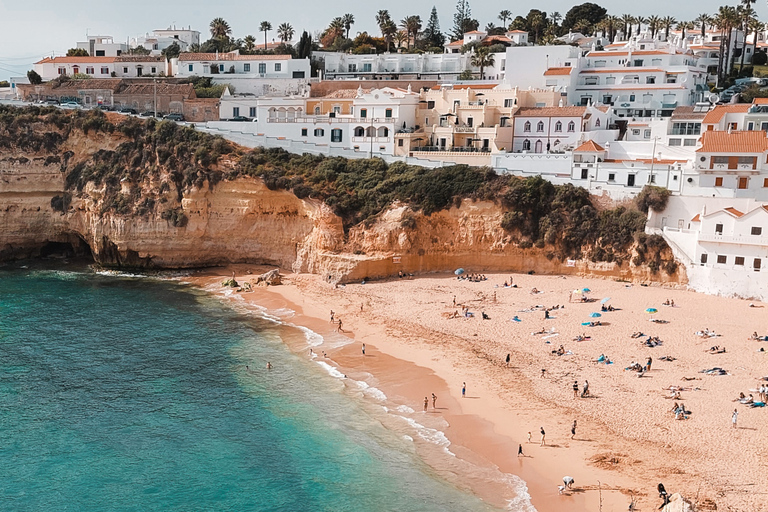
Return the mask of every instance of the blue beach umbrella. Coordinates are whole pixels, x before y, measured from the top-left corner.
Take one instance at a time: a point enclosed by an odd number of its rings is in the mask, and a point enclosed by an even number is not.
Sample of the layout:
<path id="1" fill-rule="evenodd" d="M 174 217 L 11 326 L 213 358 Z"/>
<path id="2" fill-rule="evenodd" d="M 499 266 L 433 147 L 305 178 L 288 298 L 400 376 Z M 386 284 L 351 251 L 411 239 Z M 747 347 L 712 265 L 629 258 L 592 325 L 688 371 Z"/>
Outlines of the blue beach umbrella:
<path id="1" fill-rule="evenodd" d="M 647 308 L 645 311 L 648 313 L 652 314 L 657 313 L 658 310 L 655 308 Z"/>
<path id="2" fill-rule="evenodd" d="M 588 288 L 583 288 L 582 291 L 584 293 L 588 293 L 592 291 Z"/>
<path id="3" fill-rule="evenodd" d="M 462 268 L 459 268 L 454 271 L 454 274 L 458 276 L 464 274 L 465 272 L 466 271 Z"/>
<path id="4" fill-rule="evenodd" d="M 597 318 L 603 316 L 600 313 L 594 312 L 590 314 L 591 319 L 592 318 Z"/>
<path id="5" fill-rule="evenodd" d="M 611 298 L 610 297 L 606 297 L 601 300 L 601 304 L 604 304 L 611 300 Z"/>

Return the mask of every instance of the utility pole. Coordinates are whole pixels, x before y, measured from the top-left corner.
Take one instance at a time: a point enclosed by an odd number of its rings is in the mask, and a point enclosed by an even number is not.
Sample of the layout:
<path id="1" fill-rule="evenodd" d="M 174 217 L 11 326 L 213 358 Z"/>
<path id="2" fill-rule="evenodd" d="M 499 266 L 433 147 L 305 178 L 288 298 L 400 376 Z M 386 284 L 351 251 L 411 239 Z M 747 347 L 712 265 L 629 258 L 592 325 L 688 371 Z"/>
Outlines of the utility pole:
<path id="1" fill-rule="evenodd" d="M 659 137 L 654 137 L 653 144 L 652 156 L 651 161 L 650 175 L 649 180 L 649 184 L 653 184 L 653 180 L 654 164 L 655 153 L 657 138 Z"/>

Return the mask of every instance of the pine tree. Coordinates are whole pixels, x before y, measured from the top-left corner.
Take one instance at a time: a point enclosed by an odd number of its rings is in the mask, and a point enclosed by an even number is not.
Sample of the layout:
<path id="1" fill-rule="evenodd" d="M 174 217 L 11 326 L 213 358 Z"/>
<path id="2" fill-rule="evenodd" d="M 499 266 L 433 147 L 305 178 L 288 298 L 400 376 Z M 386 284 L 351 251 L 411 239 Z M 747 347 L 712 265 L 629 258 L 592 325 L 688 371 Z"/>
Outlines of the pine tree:
<path id="1" fill-rule="evenodd" d="M 426 41 L 428 47 L 444 48 L 445 38 L 440 30 L 438 14 L 435 6 L 433 6 L 427 25 L 423 33 L 424 40 Z"/>
<path id="2" fill-rule="evenodd" d="M 298 43 L 297 56 L 300 59 L 310 58 L 312 51 L 312 40 L 310 36 L 307 31 L 304 31 Z"/>
<path id="3" fill-rule="evenodd" d="M 468 0 L 458 0 L 456 7 L 456 11 L 454 15 L 454 26 L 452 30 L 451 39 L 453 41 L 463 39 L 464 33 L 468 31 L 467 28 L 472 23 L 471 14 L 471 9 Z"/>

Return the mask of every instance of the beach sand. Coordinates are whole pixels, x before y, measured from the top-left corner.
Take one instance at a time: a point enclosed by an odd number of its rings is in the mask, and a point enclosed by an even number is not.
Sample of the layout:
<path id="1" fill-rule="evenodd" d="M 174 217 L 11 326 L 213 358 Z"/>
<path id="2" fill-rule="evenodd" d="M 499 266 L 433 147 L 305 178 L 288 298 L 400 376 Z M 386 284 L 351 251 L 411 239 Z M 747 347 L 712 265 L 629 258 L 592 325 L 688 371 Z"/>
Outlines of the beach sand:
<path id="1" fill-rule="evenodd" d="M 413 409 L 412 418 L 441 416 L 451 451 L 474 467 L 491 467 L 523 478 L 538 512 L 602 510 L 626 510 L 632 498 L 642 510 L 656 509 L 661 502 L 655 487 L 662 481 L 670 493 L 679 492 L 703 509 L 714 503 L 718 510 L 767 511 L 762 495 L 768 492 L 766 480 L 758 476 L 768 469 L 764 440 L 768 431 L 768 408 L 753 408 L 732 401 L 742 392 L 748 395 L 768 372 L 768 343 L 749 340 L 752 331 L 768 335 L 768 309 L 758 302 L 709 296 L 683 290 L 569 276 L 487 275 L 487 281 L 471 282 L 447 274 L 333 287 L 318 276 L 287 274 L 282 285 L 242 293 L 243 299 L 271 309 L 290 308 L 298 313 L 291 321 L 329 337 L 337 327 L 328 320 L 332 309 L 353 342 L 336 349 L 314 348 L 345 374 L 371 376 L 387 397 Z M 198 273 L 191 281 L 212 290 L 235 270 L 239 282 L 252 281 L 263 268 L 241 265 Z M 490 503 L 501 505 L 494 495 L 498 488 L 478 474 L 457 478 Z M 691 413 L 689 419 L 676 421 L 668 386 L 684 386 L 680 400 Z M 664 343 L 651 349 L 630 336 L 635 332 L 659 337 Z M 636 361 L 644 364 L 650 355 L 653 359 L 652 370 L 641 376 L 624 368 Z M 575 289 L 590 288 L 591 303 L 570 302 Z M 580 387 L 589 380 L 590 397 L 574 399 L 572 385 L 577 380 Z M 575 477 L 574 491 L 557 493 L 564 475 Z M 617 310 L 592 317 L 606 296 Z M 437 408 L 423 412 L 424 396 L 438 395 Z M 466 304 L 475 317 L 445 318 Z M 728 375 L 706 375 L 699 371 L 717 366 L 727 370 Z M 536 306 L 566 306 L 552 311 L 548 320 Z M 706 328 L 721 336 L 705 338 L 693 334 Z M 739 411 L 738 428 L 733 428 L 730 417 L 735 407 Z M 615 363 L 610 365 L 594 362 L 602 353 Z M 712 354 L 707 350 L 715 345 L 727 348 L 725 353 Z M 546 430 L 546 446 L 539 446 L 541 426 Z M 582 326 L 582 322 L 600 320 L 603 326 Z M 568 353 L 560 357 L 552 353 L 562 345 Z M 440 474 L 440 461 L 426 458 Z M 579 423 L 573 440 L 570 431 L 573 420 Z M 579 334 L 591 336 L 591 340 L 574 341 Z M 675 307 L 661 305 L 667 298 L 675 301 Z M 517 457 L 518 444 L 522 444 L 525 457 Z M 501 286 L 512 278 L 517 288 Z M 553 334 L 531 335 L 543 328 Z M 462 398 L 462 383 L 467 383 L 466 398 Z M 491 319 L 481 319 L 483 310 Z M 651 317 L 668 323 L 651 322 Z"/>

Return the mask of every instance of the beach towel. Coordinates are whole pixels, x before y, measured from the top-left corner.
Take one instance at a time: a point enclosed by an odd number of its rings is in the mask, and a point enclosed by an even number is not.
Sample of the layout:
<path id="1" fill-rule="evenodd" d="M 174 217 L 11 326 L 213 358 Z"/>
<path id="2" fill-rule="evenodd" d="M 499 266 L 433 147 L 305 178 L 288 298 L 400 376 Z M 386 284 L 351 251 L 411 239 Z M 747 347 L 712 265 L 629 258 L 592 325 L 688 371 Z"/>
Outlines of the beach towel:
<path id="1" fill-rule="evenodd" d="M 541 339 L 545 339 L 544 340 L 558 336 L 559 336 L 559 333 L 556 333 L 545 336 Z"/>
<path id="2" fill-rule="evenodd" d="M 521 319 L 519 317 L 515 316 L 509 321 L 520 322 L 521 322 Z"/>
<path id="3" fill-rule="evenodd" d="M 765 407 L 765 402 L 753 402 L 750 406 L 751 408 L 760 407 Z"/>

